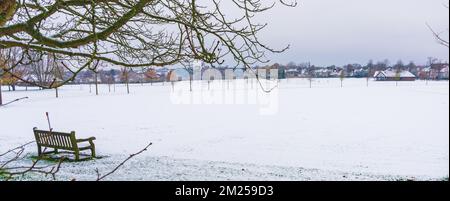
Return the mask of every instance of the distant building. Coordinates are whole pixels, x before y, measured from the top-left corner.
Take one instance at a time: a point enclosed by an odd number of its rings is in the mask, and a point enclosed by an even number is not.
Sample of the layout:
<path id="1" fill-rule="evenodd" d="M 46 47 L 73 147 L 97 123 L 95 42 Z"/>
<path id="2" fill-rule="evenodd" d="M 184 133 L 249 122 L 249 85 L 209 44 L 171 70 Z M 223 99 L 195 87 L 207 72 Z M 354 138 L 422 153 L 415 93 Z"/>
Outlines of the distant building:
<path id="1" fill-rule="evenodd" d="M 428 80 L 437 80 L 439 75 L 439 71 L 430 67 L 425 67 L 420 70 L 418 74 L 419 79 Z"/>
<path id="2" fill-rule="evenodd" d="M 265 70 L 265 79 L 276 79 L 274 78 L 281 79 L 286 79 L 287 75 L 286 76 L 287 71 L 286 68 L 278 64 L 273 64 L 275 65 L 261 67 L 257 67 L 259 73 L 261 70 Z M 272 74 L 272 72 L 276 73 L 277 72 L 279 74 Z M 245 80 L 245 75 L 244 78 Z"/>
<path id="3" fill-rule="evenodd" d="M 289 69 L 285 71 L 287 79 L 288 78 L 294 78 L 299 76 L 300 72 L 296 69 Z"/>
<path id="4" fill-rule="evenodd" d="M 423 67 L 419 69 L 418 69 L 416 74 L 419 79 L 428 80 L 443 80 L 448 79 L 448 66 L 450 66 L 446 63 L 440 63 L 436 64 L 432 64 L 431 66 Z"/>
<path id="5" fill-rule="evenodd" d="M 438 79 L 443 80 L 448 80 L 449 78 L 449 67 L 447 64 L 447 66 L 443 68 L 439 71 L 438 78 Z"/>
<path id="6" fill-rule="evenodd" d="M 323 68 L 315 70 L 315 76 L 319 78 L 325 78 L 330 77 L 333 71 L 329 69 Z"/>
<path id="7" fill-rule="evenodd" d="M 386 71 L 379 71 L 375 72 L 374 77 L 377 81 L 414 81 L 416 80 L 416 76 L 410 72 L 408 71 L 402 71 L 398 72 L 390 70 Z"/>
<path id="8" fill-rule="evenodd" d="M 367 77 L 369 73 L 370 72 L 366 69 L 360 68 L 359 69 L 355 69 L 354 72 L 353 76 L 359 78 L 363 77 Z"/>

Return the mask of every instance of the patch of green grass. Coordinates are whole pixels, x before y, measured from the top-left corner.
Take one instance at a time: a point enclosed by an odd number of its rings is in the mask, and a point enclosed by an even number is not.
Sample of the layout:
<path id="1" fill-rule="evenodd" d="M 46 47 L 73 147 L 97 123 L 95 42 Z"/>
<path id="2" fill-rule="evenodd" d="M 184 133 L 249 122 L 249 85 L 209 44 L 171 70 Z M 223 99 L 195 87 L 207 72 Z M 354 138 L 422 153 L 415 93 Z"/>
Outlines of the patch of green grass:
<path id="1" fill-rule="evenodd" d="M 39 160 L 45 162 L 57 164 L 58 163 L 62 160 L 63 163 L 73 163 L 89 161 L 93 160 L 100 159 L 107 157 L 108 156 L 98 156 L 94 158 L 91 157 L 86 155 L 87 156 L 81 155 L 85 157 L 77 161 L 75 159 L 74 160 L 72 155 L 70 155 L 64 154 L 66 155 L 58 154 L 46 154 L 42 156 L 38 156 L 29 154 L 26 158 L 33 161 Z M 10 173 L 3 169 L 0 169 L 0 181 L 10 179 Z"/>
<path id="2" fill-rule="evenodd" d="M 102 157 L 97 157 L 93 158 L 89 157 L 83 158 L 77 161 L 74 159 L 70 158 L 66 156 L 57 155 L 53 154 L 53 155 L 33 156 L 31 156 L 30 159 L 35 160 L 39 160 L 53 163 L 57 163 L 61 161 L 61 158 L 63 161 L 61 162 L 67 163 L 65 162 L 72 163 L 81 162 L 104 158 Z"/>
<path id="3" fill-rule="evenodd" d="M 398 179 L 397 177 L 394 181 L 406 182 L 417 181 L 413 178 L 405 177 L 400 177 Z"/>
<path id="4" fill-rule="evenodd" d="M 6 179 L 8 176 L 8 172 L 2 169 L 0 169 L 0 180 L 6 180 Z"/>

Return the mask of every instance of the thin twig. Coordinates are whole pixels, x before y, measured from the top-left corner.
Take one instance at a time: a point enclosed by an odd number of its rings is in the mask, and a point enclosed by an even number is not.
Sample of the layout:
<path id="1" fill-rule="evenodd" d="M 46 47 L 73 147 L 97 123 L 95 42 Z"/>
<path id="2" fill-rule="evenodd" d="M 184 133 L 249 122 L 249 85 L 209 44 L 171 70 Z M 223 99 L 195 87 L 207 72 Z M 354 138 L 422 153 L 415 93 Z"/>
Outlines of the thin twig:
<path id="1" fill-rule="evenodd" d="M 24 147 L 29 145 L 30 144 L 35 142 L 36 141 L 32 141 L 30 142 L 29 142 L 25 144 L 19 146 L 15 148 L 9 150 L 2 154 L 0 154 L 0 157 L 4 156 L 10 153 L 15 151 L 16 150 L 24 148 Z"/>
<path id="2" fill-rule="evenodd" d="M 3 106 L 5 106 L 19 101 L 30 98 L 28 97 L 21 97 L 23 98 L 19 98 L 11 101 L 4 104 L 0 105 L 0 107 Z"/>
<path id="3" fill-rule="evenodd" d="M 437 33 L 428 23 L 426 24 L 427 26 L 434 36 L 437 42 L 442 45 L 448 48 L 449 48 L 449 41 L 444 39 L 441 37 L 441 33 Z"/>
<path id="4" fill-rule="evenodd" d="M 145 148 L 136 153 L 132 154 L 127 158 L 123 161 L 111 171 L 102 176 L 101 177 L 99 173 L 97 168 L 97 181 L 100 181 L 104 179 L 115 172 L 121 167 L 129 160 L 138 155 L 146 151 L 152 144 L 153 143 L 149 143 Z"/>

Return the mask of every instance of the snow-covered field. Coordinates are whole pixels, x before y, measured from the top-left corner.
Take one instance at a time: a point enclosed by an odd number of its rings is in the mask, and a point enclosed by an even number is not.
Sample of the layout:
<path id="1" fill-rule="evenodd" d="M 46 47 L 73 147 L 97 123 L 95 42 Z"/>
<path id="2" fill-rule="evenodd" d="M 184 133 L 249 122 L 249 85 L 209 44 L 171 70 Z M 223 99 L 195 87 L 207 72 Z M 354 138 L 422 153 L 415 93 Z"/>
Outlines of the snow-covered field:
<path id="1" fill-rule="evenodd" d="M 308 79 L 291 79 L 282 81 L 269 98 L 271 114 L 261 112 L 267 104 L 253 100 L 251 94 L 259 89 L 256 83 L 239 80 L 231 83 L 215 81 L 209 85 L 203 82 L 201 87 L 195 86 L 193 94 L 202 92 L 201 101 L 194 104 L 178 104 L 190 98 L 189 82 L 175 83 L 174 92 L 170 83 L 149 85 L 131 85 L 131 94 L 127 95 L 125 85 L 116 85 L 116 91 L 108 92 L 108 86 L 102 84 L 99 97 L 90 92 L 89 86 L 66 86 L 59 90 L 60 98 L 56 99 L 54 90 L 40 91 L 36 90 L 9 92 L 3 91 L 4 102 L 28 95 L 29 99 L 0 108 L 0 152 L 35 139 L 31 128 L 48 129 L 45 113 L 49 111 L 53 129 L 60 131 L 76 131 L 79 138 L 94 136 L 98 154 L 106 157 L 98 160 L 64 164 L 60 179 L 95 179 L 95 168 L 105 171 L 150 142 L 155 143 L 149 150 L 131 161 L 109 179 L 126 180 L 334 180 L 353 180 L 438 179 L 449 176 L 449 82 L 400 82 L 398 87 L 394 82 L 370 82 L 367 88 L 365 79 L 345 79 L 341 89 L 339 79 L 315 79 L 310 89 Z M 234 100 L 225 104 L 207 100 L 219 96 L 223 99 L 233 95 Z M 33 144 L 28 150 L 32 154 L 37 154 Z M 243 97 L 243 103 L 235 100 Z"/>

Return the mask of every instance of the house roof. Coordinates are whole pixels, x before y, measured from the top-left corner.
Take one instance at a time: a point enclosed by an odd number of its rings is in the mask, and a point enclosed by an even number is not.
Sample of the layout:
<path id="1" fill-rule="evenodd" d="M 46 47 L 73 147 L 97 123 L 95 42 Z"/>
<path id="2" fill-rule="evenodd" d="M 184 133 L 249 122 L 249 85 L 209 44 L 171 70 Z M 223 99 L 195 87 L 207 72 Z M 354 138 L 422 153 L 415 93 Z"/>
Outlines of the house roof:
<path id="1" fill-rule="evenodd" d="M 389 77 L 394 78 L 398 76 L 396 71 L 376 71 L 374 75 L 374 77 L 378 77 L 382 76 L 385 77 Z M 401 71 L 399 75 L 402 78 L 415 78 L 416 76 L 410 72 L 408 71 Z"/>
<path id="2" fill-rule="evenodd" d="M 298 72 L 297 69 L 290 69 L 285 72 Z"/>

